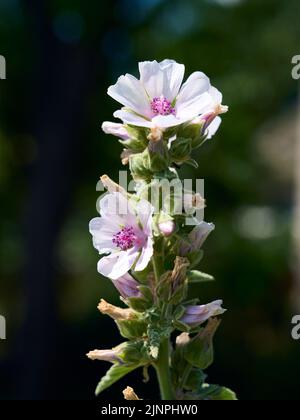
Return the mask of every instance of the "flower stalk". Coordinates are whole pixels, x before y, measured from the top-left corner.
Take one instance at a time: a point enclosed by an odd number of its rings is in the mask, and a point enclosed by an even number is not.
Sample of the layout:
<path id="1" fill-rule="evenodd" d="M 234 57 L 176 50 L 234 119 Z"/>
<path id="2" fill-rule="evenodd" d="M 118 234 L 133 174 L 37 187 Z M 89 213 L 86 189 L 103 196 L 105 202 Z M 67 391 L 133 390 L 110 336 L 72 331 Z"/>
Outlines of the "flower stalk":
<path id="1" fill-rule="evenodd" d="M 108 88 L 108 94 L 124 106 L 113 115 L 122 123 L 105 122 L 102 127 L 104 132 L 118 137 L 123 147 L 121 158 L 123 164 L 129 164 L 132 177 L 136 184 L 134 194 L 130 194 L 106 175 L 100 178 L 108 192 L 99 200 L 99 216 L 90 222 L 90 232 L 93 238 L 93 244 L 100 256 L 98 270 L 101 275 L 110 279 L 116 288 L 126 308 L 116 307 L 102 299 L 98 307 L 99 311 L 113 319 L 125 341 L 113 349 L 92 351 L 87 355 L 90 359 L 110 362 L 112 366 L 98 384 L 97 395 L 134 370 L 140 368 L 147 370 L 151 365 L 156 372 L 162 400 L 197 400 L 236 399 L 235 394 L 225 388 L 205 383 L 206 376 L 203 371 L 213 362 L 213 338 L 220 322 L 215 318 L 224 313 L 221 299 L 205 305 L 197 299 L 187 301 L 190 282 L 212 281 L 213 277 L 197 270 L 203 256 L 202 246 L 216 226 L 196 218 L 195 213 L 205 208 L 206 202 L 199 192 L 187 191 L 180 182 L 177 171 L 185 163 L 197 167 L 197 163 L 192 157 L 192 152 L 215 134 L 221 123 L 219 115 L 227 112 L 228 107 L 222 105 L 222 94 L 212 86 L 208 77 L 203 72 L 195 72 L 183 83 L 185 67 L 170 59 L 162 62 L 144 62 L 139 64 L 140 80 L 128 74 L 120 77 L 115 85 Z M 131 387 L 123 391 L 126 399 L 134 400 L 139 399 Z M 177 330 L 179 334 L 174 347 L 170 338 Z M 178 187 L 166 189 L 172 183 Z"/>

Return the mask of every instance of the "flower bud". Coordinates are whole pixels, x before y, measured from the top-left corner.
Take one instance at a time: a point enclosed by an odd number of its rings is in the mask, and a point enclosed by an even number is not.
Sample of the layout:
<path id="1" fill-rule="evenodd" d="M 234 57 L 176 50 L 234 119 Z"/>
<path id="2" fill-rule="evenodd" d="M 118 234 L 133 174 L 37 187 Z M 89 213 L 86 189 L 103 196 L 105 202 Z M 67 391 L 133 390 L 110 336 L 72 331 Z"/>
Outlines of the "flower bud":
<path id="1" fill-rule="evenodd" d="M 102 299 L 98 306 L 98 310 L 103 314 L 110 316 L 112 319 L 117 320 L 131 320 L 136 318 L 135 313 L 130 309 L 126 309 L 120 308 L 110 304 L 103 299 Z"/>
<path id="2" fill-rule="evenodd" d="M 90 351 L 86 356 L 91 360 L 95 360 L 111 362 L 111 363 L 122 362 L 120 358 L 119 357 L 119 350 L 120 349 L 116 348 L 114 349 L 102 350 L 98 350 Z"/>
<path id="3" fill-rule="evenodd" d="M 191 253 L 199 251 L 207 238 L 209 235 L 215 228 L 214 224 L 210 223 L 207 223 L 203 221 L 197 226 L 192 230 L 188 236 L 189 240 L 189 242 L 182 240 L 179 245 L 180 255 L 181 256 L 186 256 Z"/>
<path id="4" fill-rule="evenodd" d="M 139 284 L 131 275 L 127 273 L 127 274 L 116 280 L 113 280 L 113 283 L 116 288 L 124 299 L 133 298 L 133 297 L 138 298 L 143 296 L 138 288 Z"/>
<path id="5" fill-rule="evenodd" d="M 222 308 L 223 300 L 218 300 L 206 305 L 201 305 L 187 306 L 184 314 L 181 318 L 180 321 L 192 327 L 195 327 L 205 322 L 210 318 L 223 314 L 226 310 Z"/>
<path id="6" fill-rule="evenodd" d="M 159 223 L 159 229 L 163 236 L 167 237 L 171 236 L 174 232 L 176 228 L 176 225 L 174 221 L 172 220 L 168 220 L 170 221 L 167 221 Z"/>
<path id="7" fill-rule="evenodd" d="M 123 124 L 116 123 L 110 122 L 104 122 L 102 125 L 102 129 L 104 132 L 104 133 L 113 135 L 123 140 L 127 140 L 130 138 L 126 129 L 125 128 Z"/>
<path id="8" fill-rule="evenodd" d="M 210 319 L 206 327 L 199 332 L 184 348 L 184 356 L 187 361 L 193 366 L 203 370 L 207 369 L 213 362 L 214 355 L 213 342 L 213 338 L 219 325 L 220 325 L 220 321 L 216 319 Z"/>

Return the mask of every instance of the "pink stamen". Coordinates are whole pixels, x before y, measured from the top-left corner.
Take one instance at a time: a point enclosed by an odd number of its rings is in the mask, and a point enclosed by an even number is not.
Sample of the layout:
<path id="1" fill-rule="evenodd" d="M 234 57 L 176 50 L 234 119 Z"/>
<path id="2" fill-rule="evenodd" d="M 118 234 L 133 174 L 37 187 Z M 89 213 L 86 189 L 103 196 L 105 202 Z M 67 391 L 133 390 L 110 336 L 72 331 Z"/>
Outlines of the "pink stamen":
<path id="1" fill-rule="evenodd" d="M 133 227 L 124 227 L 121 231 L 114 235 L 113 239 L 112 240 L 113 244 L 115 245 L 123 251 L 127 251 L 128 250 L 134 246 L 137 240 Z"/>
<path id="2" fill-rule="evenodd" d="M 155 116 L 156 115 L 160 115 L 164 116 L 171 115 L 175 115 L 175 109 L 172 105 L 170 101 L 169 101 L 163 96 L 159 97 L 156 97 L 152 100 L 151 105 L 151 109 Z"/>

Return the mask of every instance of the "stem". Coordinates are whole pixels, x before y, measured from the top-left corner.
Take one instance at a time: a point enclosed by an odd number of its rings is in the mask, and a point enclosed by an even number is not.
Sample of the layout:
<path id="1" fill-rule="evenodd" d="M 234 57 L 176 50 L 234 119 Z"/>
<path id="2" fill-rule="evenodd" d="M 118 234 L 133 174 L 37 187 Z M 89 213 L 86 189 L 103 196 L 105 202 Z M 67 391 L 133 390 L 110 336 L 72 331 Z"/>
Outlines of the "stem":
<path id="1" fill-rule="evenodd" d="M 157 261 L 157 257 L 153 256 L 152 260 L 153 268 L 156 282 L 156 286 L 158 284 L 160 277 L 159 266 Z"/>
<path id="2" fill-rule="evenodd" d="M 170 365 L 170 349 L 169 338 L 165 338 L 161 343 L 159 354 L 159 359 L 155 366 L 160 387 L 161 395 L 162 400 L 175 400 L 173 388 L 171 380 Z"/>

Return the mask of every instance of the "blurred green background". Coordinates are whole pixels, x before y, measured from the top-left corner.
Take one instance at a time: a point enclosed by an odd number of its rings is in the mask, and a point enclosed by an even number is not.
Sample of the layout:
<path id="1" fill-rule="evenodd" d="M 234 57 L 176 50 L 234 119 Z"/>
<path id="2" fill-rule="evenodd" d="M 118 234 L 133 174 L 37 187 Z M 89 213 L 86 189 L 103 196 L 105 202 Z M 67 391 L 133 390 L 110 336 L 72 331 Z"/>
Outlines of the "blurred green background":
<path id="1" fill-rule="evenodd" d="M 184 169 L 181 176 L 205 178 L 207 204 L 206 220 L 216 224 L 216 230 L 206 243 L 202 269 L 214 275 L 218 281 L 192 290 L 204 303 L 220 297 L 228 309 L 216 340 L 216 362 L 209 372 L 209 381 L 234 388 L 241 400 L 299 400 L 300 372 L 300 343 L 291 339 L 291 319 L 300 309 L 300 273 L 299 236 L 291 234 L 296 229 L 300 182 L 296 170 L 299 161 L 297 123 L 300 118 L 297 101 L 298 82 L 291 78 L 291 58 L 300 52 L 300 0 L 89 0 L 0 0 L 0 52 L 7 60 L 7 80 L 0 80 L 0 188 L 1 192 L 0 267 L 0 313 L 7 317 L 7 341 L 0 341 L 0 399 L 92 399 L 95 386 L 108 366 L 87 361 L 84 354 L 91 349 L 108 347 L 119 342 L 118 333 L 112 321 L 100 315 L 96 309 L 100 297 L 118 304 L 118 295 L 110 283 L 96 274 L 97 252 L 93 249 L 88 229 L 88 221 L 96 215 L 96 184 L 100 175 L 106 173 L 118 179 L 120 147 L 114 138 L 103 134 L 100 129 L 102 121 L 112 119 L 112 114 L 118 105 L 106 95 L 106 90 L 121 73 L 137 74 L 137 61 L 170 58 L 185 64 L 187 73 L 203 70 L 224 94 L 224 103 L 231 107 L 217 135 L 198 152 L 199 171 Z M 143 398 L 158 398 L 155 376 L 148 385 L 142 384 L 139 371 L 127 378 L 102 395 L 102 399 L 121 399 L 121 391 L 125 385 L 133 386 Z"/>

